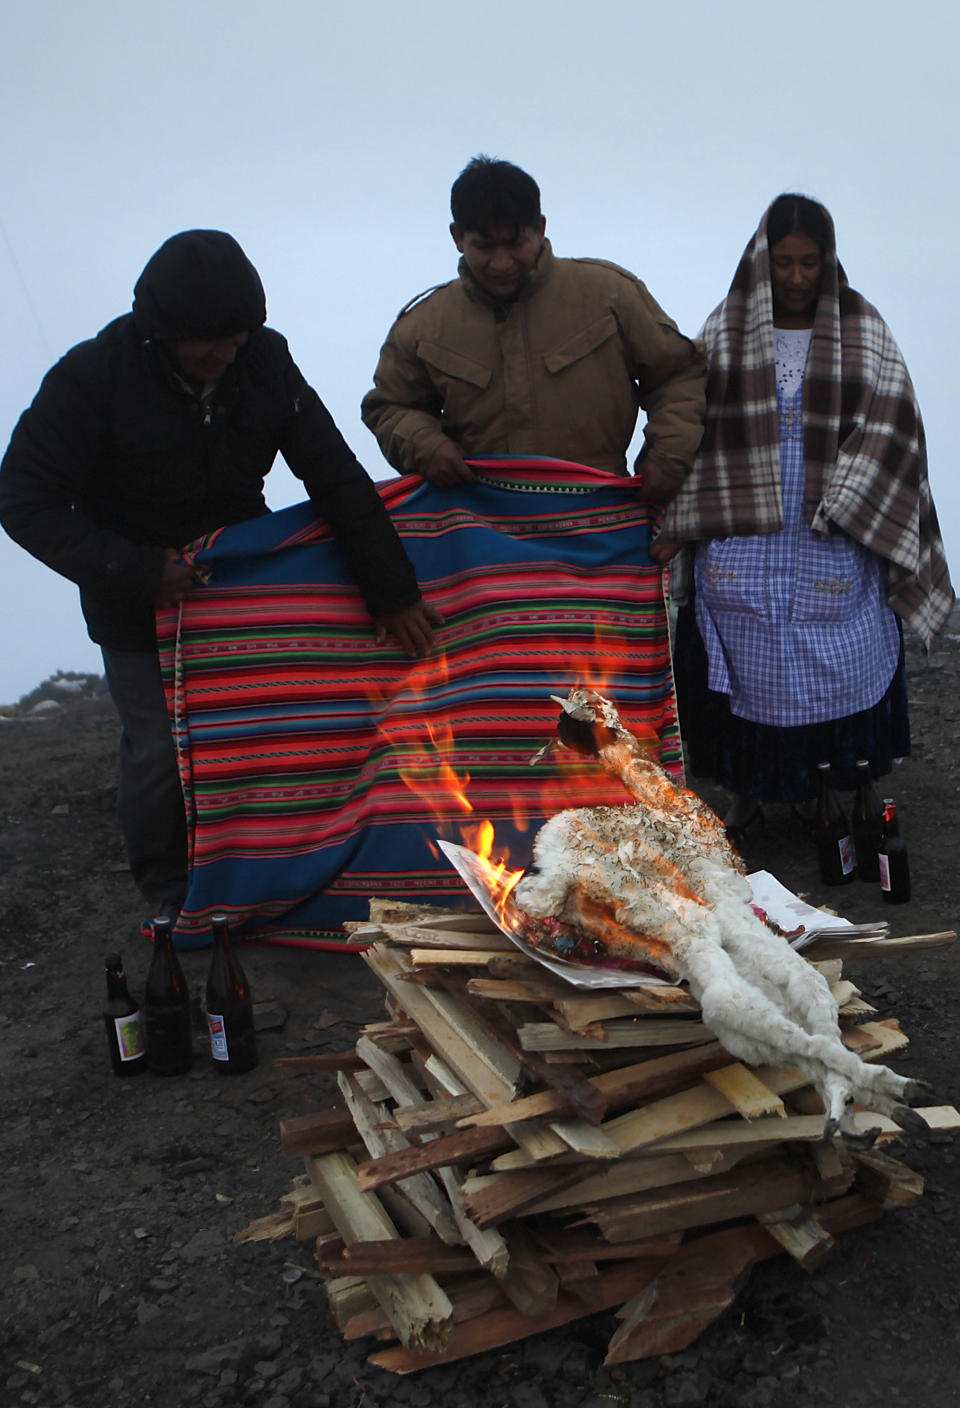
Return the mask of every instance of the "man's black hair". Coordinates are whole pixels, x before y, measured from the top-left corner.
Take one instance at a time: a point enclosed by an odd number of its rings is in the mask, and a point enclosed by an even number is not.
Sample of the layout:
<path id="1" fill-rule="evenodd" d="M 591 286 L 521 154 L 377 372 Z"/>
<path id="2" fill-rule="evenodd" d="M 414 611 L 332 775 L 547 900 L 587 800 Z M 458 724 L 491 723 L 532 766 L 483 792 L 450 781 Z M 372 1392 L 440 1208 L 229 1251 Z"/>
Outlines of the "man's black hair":
<path id="1" fill-rule="evenodd" d="M 512 231 L 515 239 L 522 228 L 538 226 L 541 218 L 540 193 L 536 181 L 520 168 L 506 161 L 480 155 L 470 161 L 454 182 L 451 192 L 451 212 L 454 224 L 465 232 L 474 232 L 489 238 L 495 228 L 505 226 Z"/>

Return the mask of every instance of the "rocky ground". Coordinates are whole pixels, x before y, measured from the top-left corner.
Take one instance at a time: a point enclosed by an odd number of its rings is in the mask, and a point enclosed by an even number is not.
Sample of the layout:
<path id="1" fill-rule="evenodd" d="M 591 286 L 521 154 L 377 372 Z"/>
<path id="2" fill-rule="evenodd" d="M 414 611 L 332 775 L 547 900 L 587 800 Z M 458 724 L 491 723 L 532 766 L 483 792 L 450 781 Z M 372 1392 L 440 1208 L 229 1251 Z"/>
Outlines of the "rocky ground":
<path id="1" fill-rule="evenodd" d="M 215 1074 L 198 1031 L 194 1069 L 188 1077 L 117 1080 L 109 1067 L 101 1018 L 104 953 L 121 948 L 133 989 L 142 988 L 150 951 L 138 931 L 142 907 L 126 871 L 113 817 L 116 720 L 95 679 L 61 679 L 43 686 L 0 720 L 0 1112 L 0 1403 L 44 1407 L 255 1405 L 259 1408 L 431 1408 L 665 1408 L 912 1404 L 933 1408 L 959 1403 L 960 1164 L 954 1135 L 905 1143 L 899 1155 L 927 1177 L 926 1195 L 917 1206 L 842 1239 L 836 1257 L 810 1277 L 782 1258 L 754 1270 L 735 1306 L 685 1353 L 608 1372 L 601 1363 L 613 1323 L 607 1314 L 448 1368 L 398 1379 L 366 1365 L 364 1344 L 344 1344 L 329 1319 L 307 1244 L 233 1244 L 234 1233 L 273 1209 L 297 1169 L 279 1153 L 278 1120 L 321 1107 L 332 1093 L 328 1077 L 293 1076 L 272 1064 L 278 1055 L 352 1045 L 358 1025 L 381 1014 L 381 996 L 359 958 L 260 948 L 243 951 L 256 999 L 282 1007 L 286 1023 L 260 1035 L 261 1065 L 246 1077 Z M 913 902 L 885 912 L 897 934 L 954 928 L 960 907 L 956 846 L 960 633 L 953 634 L 927 664 L 912 653 L 910 671 L 915 753 L 889 783 L 900 804 L 914 878 Z M 913 1041 L 900 1068 L 932 1081 L 940 1103 L 960 1102 L 960 946 L 865 965 L 849 974 L 884 1016 L 897 1015 Z M 748 862 L 854 919 L 876 918 L 883 908 L 876 893 L 860 884 L 833 893 L 820 887 L 810 844 L 782 808 L 769 808 L 766 829 L 750 846 Z M 206 976 L 203 952 L 181 956 L 195 991 Z"/>

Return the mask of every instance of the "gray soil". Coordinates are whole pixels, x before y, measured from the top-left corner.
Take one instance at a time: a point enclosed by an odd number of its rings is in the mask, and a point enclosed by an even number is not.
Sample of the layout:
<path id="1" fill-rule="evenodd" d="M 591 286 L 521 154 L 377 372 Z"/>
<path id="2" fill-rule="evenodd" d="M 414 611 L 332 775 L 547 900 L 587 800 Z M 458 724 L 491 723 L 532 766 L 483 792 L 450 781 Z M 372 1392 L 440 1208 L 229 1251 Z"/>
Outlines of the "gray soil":
<path id="1" fill-rule="evenodd" d="M 277 1056 L 352 1046 L 359 1024 L 382 1016 L 381 992 L 357 957 L 260 948 L 242 951 L 256 999 L 284 1009 L 285 1025 L 260 1033 L 261 1065 L 235 1079 L 216 1074 L 197 1031 L 194 1069 L 187 1077 L 115 1079 L 109 1065 L 102 1022 L 104 953 L 121 949 L 133 990 L 142 990 L 150 949 L 138 932 L 143 910 L 125 867 L 113 816 L 117 722 L 90 679 L 74 694 L 47 684 L 0 724 L 3 745 L 0 799 L 0 1112 L 0 1404 L 105 1408 L 115 1405 L 256 1405 L 260 1408 L 371 1408 L 396 1404 L 450 1408 L 649 1408 L 912 1404 L 940 1408 L 960 1402 L 957 1319 L 960 1308 L 960 1167 L 954 1135 L 907 1141 L 895 1152 L 927 1179 L 920 1203 L 842 1238 L 832 1259 L 810 1276 L 783 1257 L 753 1270 L 734 1306 L 684 1353 L 608 1371 L 601 1364 L 615 1322 L 605 1314 L 458 1364 L 399 1379 L 365 1363 L 371 1345 L 343 1342 L 331 1322 L 307 1244 L 233 1244 L 234 1233 L 273 1209 L 299 1168 L 279 1152 L 278 1121 L 328 1104 L 334 1092 L 330 1077 L 293 1075 L 272 1065 Z M 765 829 L 748 847 L 747 862 L 854 919 L 888 918 L 896 935 L 954 928 L 960 901 L 955 850 L 960 663 L 957 634 L 927 662 L 909 655 L 914 754 L 891 779 L 910 847 L 914 900 L 887 910 L 872 887 L 823 888 L 809 841 L 783 807 L 769 807 Z M 937 1103 L 960 1102 L 960 1063 L 954 1025 L 960 1006 L 960 948 L 948 948 L 846 970 L 883 1016 L 898 1016 L 912 1044 L 898 1068 L 934 1083 Z M 181 956 L 192 990 L 201 988 L 209 958 L 202 951 Z M 44 696 L 60 701 L 55 709 L 28 712 Z"/>

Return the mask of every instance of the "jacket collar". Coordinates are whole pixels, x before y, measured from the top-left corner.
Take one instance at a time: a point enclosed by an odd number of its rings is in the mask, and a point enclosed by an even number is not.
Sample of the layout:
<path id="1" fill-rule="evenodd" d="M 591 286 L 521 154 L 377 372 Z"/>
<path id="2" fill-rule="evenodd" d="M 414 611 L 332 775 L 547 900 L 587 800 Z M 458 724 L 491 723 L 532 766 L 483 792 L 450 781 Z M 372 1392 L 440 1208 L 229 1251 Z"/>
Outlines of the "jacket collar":
<path id="1" fill-rule="evenodd" d="M 459 260 L 458 273 L 461 285 L 469 298 L 473 301 L 492 310 L 499 321 L 503 321 L 515 303 L 528 301 L 542 289 L 551 275 L 555 261 L 549 239 L 545 238 L 541 252 L 536 264 L 527 276 L 515 297 L 507 301 L 496 300 L 478 284 L 463 257 Z"/>

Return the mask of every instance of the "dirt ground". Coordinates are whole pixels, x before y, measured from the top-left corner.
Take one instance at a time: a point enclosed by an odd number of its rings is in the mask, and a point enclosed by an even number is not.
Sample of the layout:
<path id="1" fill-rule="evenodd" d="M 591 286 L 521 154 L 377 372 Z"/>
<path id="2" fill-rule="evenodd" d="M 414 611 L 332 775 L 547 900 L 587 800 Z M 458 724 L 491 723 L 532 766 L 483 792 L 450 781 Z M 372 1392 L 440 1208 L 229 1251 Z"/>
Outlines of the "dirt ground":
<path id="1" fill-rule="evenodd" d="M 89 678 L 75 691 L 48 683 L 0 722 L 0 1074 L 0 1404 L 87 1407 L 256 1405 L 260 1408 L 431 1408 L 666 1408 L 910 1404 L 933 1408 L 960 1403 L 960 1217 L 960 1146 L 953 1135 L 908 1141 L 894 1151 L 927 1179 L 921 1203 L 842 1239 L 834 1258 L 810 1277 L 783 1258 L 755 1269 L 734 1306 L 685 1353 L 607 1372 L 601 1362 L 614 1322 L 607 1314 L 453 1366 L 401 1379 L 367 1366 L 364 1343 L 344 1344 L 332 1325 L 306 1243 L 233 1244 L 234 1233 L 275 1206 L 299 1168 L 279 1152 L 278 1120 L 320 1108 L 333 1093 L 329 1077 L 294 1076 L 272 1064 L 277 1056 L 352 1045 L 358 1025 L 382 1015 L 380 992 L 357 957 L 260 948 L 243 950 L 255 998 L 284 1008 L 285 1024 L 260 1035 L 261 1065 L 246 1077 L 215 1074 L 198 1032 L 194 1070 L 187 1077 L 116 1080 L 109 1066 L 102 1023 L 104 953 L 121 949 L 133 989 L 142 990 L 150 949 L 137 932 L 143 909 L 125 867 L 113 815 L 117 723 Z M 956 862 L 960 620 L 928 664 L 910 652 L 914 754 L 891 779 L 910 847 L 914 900 L 886 910 L 871 888 L 858 884 L 837 892 L 820 887 L 810 843 L 782 808 L 768 808 L 766 830 L 749 846 L 748 862 L 854 919 L 888 917 L 895 935 L 954 928 L 960 916 L 960 873 Z M 938 1103 L 960 1103 L 960 1049 L 954 1027 L 960 1007 L 960 946 L 847 970 L 882 1016 L 898 1016 L 913 1043 L 898 1068 L 933 1082 Z M 181 956 L 193 990 L 205 979 L 208 956 L 201 952 Z"/>

